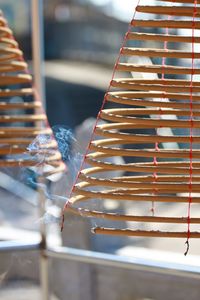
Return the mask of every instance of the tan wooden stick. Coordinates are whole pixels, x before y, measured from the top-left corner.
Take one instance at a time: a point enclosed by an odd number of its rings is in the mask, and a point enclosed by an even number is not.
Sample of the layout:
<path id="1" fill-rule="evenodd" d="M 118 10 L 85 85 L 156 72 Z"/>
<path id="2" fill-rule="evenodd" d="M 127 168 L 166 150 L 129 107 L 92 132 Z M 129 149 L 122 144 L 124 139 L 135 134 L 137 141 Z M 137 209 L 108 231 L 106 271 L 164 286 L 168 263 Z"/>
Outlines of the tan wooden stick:
<path id="1" fill-rule="evenodd" d="M 0 127 L 0 129 L 1 141 L 0 139 L 1 144 L 5 144 L 5 140 L 3 139 L 10 137 L 8 138 L 16 137 L 20 138 L 27 137 L 31 137 L 36 136 L 40 134 L 45 134 L 49 135 L 53 133 L 52 132 L 51 129 L 40 129 L 40 127 Z M 6 143 L 9 143 L 9 140 L 7 140 L 8 142 Z M 30 141 L 29 142 L 30 144 Z"/>
<path id="2" fill-rule="evenodd" d="M 123 181 L 135 183 L 136 182 L 142 182 L 155 183 L 155 178 L 153 174 L 152 175 L 136 176 L 130 176 L 114 177 L 112 180 L 120 182 Z M 170 175 L 172 176 L 166 175 L 158 175 L 156 179 L 156 182 L 162 182 L 160 183 L 167 182 L 171 182 L 171 183 L 175 182 L 179 183 L 180 182 L 184 183 L 188 183 L 190 178 L 189 176 L 175 175 Z M 88 168 L 81 171 L 80 175 L 81 177 L 83 173 L 85 175 L 99 173 L 103 172 L 103 169 L 101 168 L 97 168 L 91 167 L 93 168 Z M 193 182 L 195 183 L 200 181 L 200 177 L 198 176 L 193 176 Z"/>
<path id="3" fill-rule="evenodd" d="M 131 117 L 127 116 L 119 115 L 116 114 L 110 110 L 109 112 L 104 110 L 104 111 L 101 112 L 101 117 L 102 119 L 116 122 L 125 122 L 135 124 L 141 125 L 145 125 L 149 126 L 149 128 L 163 127 L 182 128 L 186 128 L 190 127 L 191 123 L 191 121 L 189 120 L 185 121 L 177 120 L 166 120 L 160 119 L 162 120 L 156 119 L 150 119 Z M 199 120 L 195 121 L 197 120 L 193 121 L 193 128 L 200 128 L 200 122 Z M 128 111 L 127 114 L 128 116 Z M 136 126 L 137 129 L 137 125 Z"/>
<path id="4" fill-rule="evenodd" d="M 188 29 L 192 29 L 193 25 L 193 22 L 191 21 L 185 20 L 181 21 L 169 20 L 132 20 L 131 25 L 135 27 L 149 27 L 162 28 L 160 27 L 167 28 L 173 28 Z M 200 21 L 196 21 L 195 24 L 195 29 L 200 29 Z"/>
<path id="5" fill-rule="evenodd" d="M 74 203 L 88 200 L 89 199 L 103 200 L 106 199 L 117 201 L 128 201 L 151 202 L 172 203 L 188 203 L 188 197 L 174 196 L 160 196 L 156 195 L 152 196 L 146 195 L 138 195 L 140 194 L 132 195 L 128 194 L 130 195 L 124 195 L 121 193 L 106 193 L 108 194 L 98 192 L 90 191 L 85 191 L 78 189 L 74 190 L 78 195 L 70 199 L 71 202 Z M 193 203 L 200 203 L 200 197 L 193 197 Z"/>
<path id="6" fill-rule="evenodd" d="M 126 63 L 119 63 L 117 67 L 118 72 L 119 71 L 128 72 L 137 72 L 152 73 L 163 74 L 161 73 L 168 74 L 193 74 L 200 74 L 200 69 L 198 68 L 194 68 L 193 70 L 189 67 L 184 67 L 168 65 L 164 66 L 160 65 L 145 65 Z"/>
<path id="7" fill-rule="evenodd" d="M 0 61 L 1 63 L 4 62 L 17 58 L 20 58 L 22 54 L 22 53 L 19 49 L 9 48 L 0 48 Z"/>
<path id="8" fill-rule="evenodd" d="M 11 37 L 12 36 L 12 32 L 9 28 L 2 26 L 1 22 L 0 24 L 0 37 Z"/>
<path id="9" fill-rule="evenodd" d="M 172 2 L 175 3 L 173 2 L 179 3 L 183 3 L 194 4 L 194 0 L 158 0 L 157 1 L 168 2 Z M 197 4 L 200 4 L 200 0 L 197 0 Z"/>
<path id="10" fill-rule="evenodd" d="M 126 104 L 132 106 L 144 106 L 151 107 L 170 108 L 179 109 L 183 107 L 183 103 L 184 105 L 185 109 L 190 109 L 190 103 L 187 103 L 183 102 L 181 103 L 161 101 L 153 100 L 155 101 L 144 100 L 127 98 L 127 97 L 120 96 L 120 92 L 118 97 L 118 93 L 108 93 L 106 96 L 106 100 L 112 102 L 122 104 Z M 200 104 L 194 103 L 193 106 L 194 110 L 199 109 L 200 109 Z"/>
<path id="11" fill-rule="evenodd" d="M 169 85 L 166 84 L 166 85 L 146 83 L 143 84 L 136 81 L 132 81 L 121 79 L 122 80 L 118 79 L 116 80 L 112 80 L 111 85 L 112 87 L 123 88 L 127 90 L 150 91 L 148 90 L 157 91 L 162 91 L 174 93 L 180 91 L 184 92 L 189 93 L 190 89 L 190 87 L 189 86 L 185 86 Z M 199 93 L 200 91 L 200 86 L 194 86 L 193 89 L 193 93 Z"/>
<path id="12" fill-rule="evenodd" d="M 118 90 L 117 95 L 124 96 L 128 98 L 141 98 L 154 99 L 152 100 L 159 98 L 160 101 L 160 99 L 181 100 L 181 103 L 182 103 L 182 101 L 186 101 L 190 102 L 190 94 L 175 93 L 161 92 L 156 92 L 158 91 L 152 92 L 154 91 L 149 90 L 149 92 L 145 91 L 144 92 L 138 91 L 119 91 Z M 199 103 L 200 99 L 200 96 L 194 95 L 193 96 L 193 100 L 194 102 L 198 101 Z M 182 107 L 184 107 L 184 104 L 182 104 Z"/>
<path id="13" fill-rule="evenodd" d="M 120 141 L 124 141 L 121 143 L 125 144 L 136 143 L 140 143 L 142 144 L 159 142 L 160 143 L 172 142 L 183 143 L 190 143 L 190 137 L 188 136 L 168 136 L 152 135 L 140 134 L 134 135 L 122 133 L 118 133 L 106 131 L 107 130 L 102 131 L 98 128 L 97 127 L 96 132 L 96 133 L 101 136 L 108 137 L 112 139 L 118 139 L 114 141 L 114 144 L 120 143 Z M 200 137 L 198 136 L 193 136 L 193 143 L 199 143 L 200 141 Z"/>
<path id="14" fill-rule="evenodd" d="M 164 150 L 162 149 L 156 152 L 155 149 L 149 150 L 141 150 L 124 149 L 118 148 L 104 147 L 92 145 L 90 146 L 90 150 L 97 151 L 107 154 L 108 158 L 110 156 L 115 156 L 134 157 L 150 157 L 155 158 L 153 157 L 162 158 L 183 158 L 188 159 L 190 152 L 189 150 L 185 151 L 181 150 Z M 200 151 L 198 150 L 193 153 L 193 158 L 198 159 L 196 158 L 200 159 Z"/>
<path id="15" fill-rule="evenodd" d="M 188 233 L 186 232 L 173 232 L 167 231 L 169 232 L 157 231 L 145 231 L 139 230 L 121 229 L 107 228 L 95 227 L 97 228 L 93 228 L 92 231 L 97 234 L 103 234 L 123 236 L 131 236 L 148 237 L 175 238 L 187 238 Z M 200 238 L 200 232 L 191 232 L 190 234 L 190 238 Z"/>
<path id="16" fill-rule="evenodd" d="M 4 17 L 0 16 L 0 25 L 1 25 L 5 26 L 7 22 Z"/>
<path id="17" fill-rule="evenodd" d="M 129 78 L 115 78 L 111 81 L 118 82 L 128 82 L 133 83 L 144 84 L 159 85 L 166 86 L 170 85 L 178 87 L 177 86 L 185 87 L 183 86 L 190 86 L 190 81 L 181 79 L 164 79 L 166 80 L 160 79 L 151 79 Z M 193 87 L 200 87 L 200 82 L 198 81 L 193 81 L 192 83 Z"/>
<path id="18" fill-rule="evenodd" d="M 169 34 L 169 35 L 160 34 L 150 33 L 145 33 L 132 32 L 128 33 L 128 39 L 131 40 L 138 40 L 147 41 L 151 41 L 164 42 L 162 41 L 172 42 L 177 43 L 175 42 L 186 43 L 192 43 L 194 39 L 195 44 L 196 43 L 200 43 L 200 37 L 196 36 L 195 35 L 193 39 L 191 36 L 185 36 L 173 35 Z"/>
<path id="19" fill-rule="evenodd" d="M 0 30 L 0 43 L 4 45 L 4 44 L 7 45 L 8 45 L 14 48 L 18 48 L 18 43 L 14 40 L 8 37 L 9 38 L 5 37 L 2 37 L 1 32 Z"/>
<path id="20" fill-rule="evenodd" d="M 162 109 L 154 108 L 156 109 L 145 108 L 141 109 L 139 108 L 135 108 L 133 109 L 129 108 L 127 109 L 121 109 L 119 110 L 115 109 L 107 110 L 103 110 L 103 113 L 107 114 L 111 115 L 109 114 L 120 116 L 141 116 L 158 115 L 162 115 L 162 116 L 166 115 L 171 116 L 169 115 L 178 116 L 189 116 L 189 118 L 191 113 L 189 110 L 185 110 L 173 109 L 174 110 L 168 109 Z M 198 111 L 194 111 L 193 116 L 196 117 L 200 116 L 200 112 Z M 122 124 L 126 124 L 124 121 Z M 120 127 L 117 128 L 120 129 Z"/>
<path id="21" fill-rule="evenodd" d="M 27 68 L 27 64 L 24 62 L 13 61 L 8 64 L 3 64 L 3 62 L 0 66 L 0 73 L 7 73 L 12 72 L 23 71 Z"/>
<path id="22" fill-rule="evenodd" d="M 0 97 L 5 97 L 20 96 L 25 96 L 32 95 L 33 93 L 33 89 L 31 88 L 22 88 L 24 89 L 14 90 L 8 90 L 10 89 L 4 90 L 0 90 Z"/>
<path id="23" fill-rule="evenodd" d="M 139 190 L 144 192 L 144 194 L 146 190 L 152 190 L 152 192 L 155 188 L 157 192 L 161 192 L 164 190 L 170 191 L 170 193 L 184 192 L 188 192 L 189 188 L 188 187 L 188 183 L 184 184 L 185 183 L 176 183 L 176 184 L 172 182 L 170 183 L 159 183 L 155 182 L 151 184 L 151 187 L 149 187 L 149 183 L 141 183 L 135 182 L 134 185 L 134 189 L 139 189 Z M 102 186 L 109 187 L 117 187 L 129 189 L 130 192 L 134 193 L 133 186 L 133 182 L 129 182 L 123 180 L 120 182 L 117 180 L 112 179 L 108 180 L 101 178 L 90 177 L 85 175 L 82 173 L 79 178 L 88 183 L 92 185 Z M 199 183 L 193 183 L 193 192 L 199 192 L 200 190 Z"/>
<path id="24" fill-rule="evenodd" d="M 105 168 L 103 169 L 108 170 L 120 170 L 129 172 L 146 173 L 150 173 L 169 174 L 176 174 L 178 175 L 183 174 L 189 175 L 190 171 L 189 167 L 184 167 L 184 165 L 179 167 L 174 167 L 156 166 L 141 165 L 133 164 L 123 164 L 115 165 L 111 163 L 99 161 L 92 159 L 86 158 L 86 162 L 90 164 L 92 166 Z M 193 170 L 193 174 L 196 175 L 200 175 L 200 169 L 198 168 L 194 168 Z"/>
<path id="25" fill-rule="evenodd" d="M 11 116 L 7 115 L 0 116 L 0 123 L 23 122 L 35 122 L 39 121 L 46 120 L 46 115 L 44 114 L 40 114 L 35 115 L 15 115 Z"/>
<path id="26" fill-rule="evenodd" d="M 182 51 L 174 50 L 166 50 L 168 51 L 161 49 L 137 48 L 123 47 L 122 52 L 120 52 L 124 55 L 132 56 L 136 55 L 137 56 L 158 57 L 179 58 L 186 58 L 190 59 L 194 56 L 195 60 L 196 59 L 200 58 L 200 53 L 198 52 L 194 52 L 196 53 Z"/>
<path id="27" fill-rule="evenodd" d="M 35 101 L 34 102 L 30 102 L 14 103 L 0 102 L 0 111 L 4 110 L 19 109 L 36 109 L 41 107 L 41 102 Z"/>
<path id="28" fill-rule="evenodd" d="M 8 85 L 19 84 L 26 83 L 30 83 L 32 82 L 32 78 L 31 75 L 27 74 L 19 74 L 15 76 L 1 76 L 0 85 L 1 86 Z"/>
<path id="29" fill-rule="evenodd" d="M 147 216 L 142 216 L 126 215 L 122 215 L 114 213 L 106 213 L 98 211 L 91 211 L 86 209 L 76 208 L 69 206 L 68 209 L 72 212 L 78 215 L 90 217 L 99 218 L 115 221 L 139 222 L 156 223 L 171 223 L 184 224 L 188 222 L 188 219 L 183 217 L 179 218 L 173 217 L 167 217 Z M 191 223 L 194 224 L 200 224 L 200 218 L 191 218 Z"/>
<path id="30" fill-rule="evenodd" d="M 139 5 L 136 7 L 136 11 L 145 13 L 149 13 L 163 15 L 182 16 L 186 16 L 193 17 L 194 12 L 194 8 L 193 7 L 185 6 L 186 7 L 173 6 L 169 7 L 165 6 L 143 6 Z M 198 7 L 196 8 L 195 17 L 200 17 L 200 7 Z"/>

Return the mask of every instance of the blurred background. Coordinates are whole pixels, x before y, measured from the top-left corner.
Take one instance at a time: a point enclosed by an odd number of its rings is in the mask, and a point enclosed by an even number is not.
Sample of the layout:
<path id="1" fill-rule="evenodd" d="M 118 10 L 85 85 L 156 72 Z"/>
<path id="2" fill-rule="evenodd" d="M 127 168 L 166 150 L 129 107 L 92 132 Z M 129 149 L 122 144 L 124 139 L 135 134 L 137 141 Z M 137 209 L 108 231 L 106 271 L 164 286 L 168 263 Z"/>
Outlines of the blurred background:
<path id="1" fill-rule="evenodd" d="M 125 33 L 134 11 L 137 0 L 44 0 L 44 36 L 45 60 L 46 111 L 51 126 L 63 126 L 70 134 L 73 145 L 68 145 L 78 151 L 78 156 L 67 156 L 68 166 L 68 174 L 59 179 L 57 183 L 50 183 L 52 193 L 65 198 L 77 171 L 94 123 L 112 75 L 112 71 Z M 49 213 L 41 220 L 38 216 L 37 208 L 34 203 L 34 194 L 35 186 L 24 180 L 30 170 L 15 170 L 14 177 L 9 170 L 2 170 L 13 179 L 19 178 L 22 184 L 23 196 L 13 188 L 9 190 L 9 186 L 16 186 L 15 182 L 11 184 L 8 178 L 1 177 L 2 182 L 8 180 L 7 184 L 3 184 L 1 188 L 0 219 L 0 239 L 15 238 L 30 240 L 39 238 L 37 232 L 41 221 L 48 224 L 48 240 L 51 245 L 64 245 L 77 248 L 129 256 L 135 255 L 139 257 L 148 258 L 151 253 L 156 257 L 169 259 L 168 251 L 172 251 L 174 256 L 169 260 L 175 263 L 178 259 L 194 263 L 191 258 L 180 257 L 185 251 L 184 241 L 149 240 L 145 239 L 99 236 L 95 236 L 90 233 L 90 221 L 70 215 L 66 222 L 64 233 L 60 235 L 59 222 L 59 215 L 66 198 L 58 203 L 49 204 Z M 149 274 L 139 271 L 128 271 L 96 266 L 89 266 L 84 264 L 52 259 L 50 275 L 55 299 L 72 300 L 97 300 L 106 299 L 112 300 L 173 299 L 199 299 L 200 292 L 195 281 L 192 286 L 191 280 L 176 278 L 176 276 Z M 39 299 L 39 294 L 37 286 L 39 279 L 38 254 L 34 252 L 23 253 L 1 254 L 0 261 L 0 300 L 12 300 Z M 0 7 L 14 33 L 15 37 L 24 53 L 25 58 L 31 66 L 32 62 L 31 25 L 31 6 L 29 0 L 0 0 Z M 191 241 L 191 254 L 199 255 L 199 243 Z M 107 207 L 110 213 L 117 208 L 108 202 Z M 165 293 L 173 286 L 170 297 Z M 147 252 L 151 248 L 153 252 Z"/>

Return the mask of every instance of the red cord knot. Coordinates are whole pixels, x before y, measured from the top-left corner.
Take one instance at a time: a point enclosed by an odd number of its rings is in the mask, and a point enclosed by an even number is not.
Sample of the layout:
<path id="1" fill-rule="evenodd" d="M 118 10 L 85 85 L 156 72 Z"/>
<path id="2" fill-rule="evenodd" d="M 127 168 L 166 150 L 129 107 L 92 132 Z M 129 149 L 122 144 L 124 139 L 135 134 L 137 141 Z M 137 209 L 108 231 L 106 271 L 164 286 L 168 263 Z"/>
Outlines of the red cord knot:
<path id="1" fill-rule="evenodd" d="M 155 148 L 156 151 L 160 151 L 160 149 L 158 143 L 156 143 Z"/>
<path id="2" fill-rule="evenodd" d="M 115 63 L 114 68 L 114 70 L 117 70 L 119 60 Z M 110 81 L 113 82 L 113 80 Z M 120 54 L 121 56 L 121 51 Z"/>
<path id="3" fill-rule="evenodd" d="M 156 157 L 155 156 L 153 162 L 155 167 L 156 165 L 157 167 L 158 163 Z M 155 176 L 154 175 L 154 177 L 155 177 Z"/>
<path id="4" fill-rule="evenodd" d="M 106 92 L 104 96 L 104 98 L 106 101 L 109 94 L 109 92 Z"/>
<path id="5" fill-rule="evenodd" d="M 110 82 L 110 86 L 113 86 L 114 81 L 113 78 Z M 107 92 L 105 95 L 105 99 L 108 94 Z M 116 65 L 115 64 L 115 66 L 116 66 Z"/>
<path id="6" fill-rule="evenodd" d="M 121 47 L 120 50 L 120 54 L 122 54 L 124 47 Z"/>
<path id="7" fill-rule="evenodd" d="M 157 180 L 158 178 L 158 176 L 156 172 L 153 173 L 154 180 Z"/>
<path id="8" fill-rule="evenodd" d="M 136 23 L 134 19 L 131 21 L 131 26 L 135 26 Z"/>
<path id="9" fill-rule="evenodd" d="M 129 37 L 129 33 L 131 32 L 126 32 L 125 37 L 127 40 Z"/>
<path id="10" fill-rule="evenodd" d="M 192 189 L 192 182 L 190 181 L 188 186 L 189 188 L 190 193 Z M 191 195 L 189 196 L 190 200 L 192 199 Z"/>
<path id="11" fill-rule="evenodd" d="M 192 76 L 195 75 L 195 71 L 193 67 L 192 66 L 191 74 Z M 193 85 L 191 85 L 191 88 L 193 88 Z M 194 54 L 194 53 L 193 52 L 193 54 Z M 194 58 L 193 59 L 194 61 Z"/>

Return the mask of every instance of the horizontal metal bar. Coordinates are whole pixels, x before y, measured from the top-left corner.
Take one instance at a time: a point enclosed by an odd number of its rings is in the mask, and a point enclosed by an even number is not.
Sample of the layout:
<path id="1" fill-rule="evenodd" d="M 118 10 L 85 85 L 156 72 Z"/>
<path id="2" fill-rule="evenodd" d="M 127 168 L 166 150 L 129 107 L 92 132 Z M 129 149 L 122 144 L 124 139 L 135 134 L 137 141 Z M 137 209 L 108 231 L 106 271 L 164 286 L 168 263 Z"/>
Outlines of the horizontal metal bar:
<path id="1" fill-rule="evenodd" d="M 126 269 L 131 270 L 135 270 L 151 272 L 167 275 L 174 275 L 183 277 L 187 277 L 199 279 L 200 277 L 200 270 L 199 266 L 196 266 L 178 263 L 171 263 L 163 261 L 155 261 L 155 260 L 122 256 L 110 254 L 91 251 L 71 248 L 65 247 L 52 247 L 45 251 L 47 256 L 53 258 L 63 259 L 85 263 L 94 264 L 104 266 L 117 267 Z"/>
<path id="2" fill-rule="evenodd" d="M 33 242 L 29 242 L 15 241 L 0 241 L 0 252 L 7 252 L 22 251 L 26 251 L 39 250 L 40 248 L 40 242 L 38 241 Z"/>

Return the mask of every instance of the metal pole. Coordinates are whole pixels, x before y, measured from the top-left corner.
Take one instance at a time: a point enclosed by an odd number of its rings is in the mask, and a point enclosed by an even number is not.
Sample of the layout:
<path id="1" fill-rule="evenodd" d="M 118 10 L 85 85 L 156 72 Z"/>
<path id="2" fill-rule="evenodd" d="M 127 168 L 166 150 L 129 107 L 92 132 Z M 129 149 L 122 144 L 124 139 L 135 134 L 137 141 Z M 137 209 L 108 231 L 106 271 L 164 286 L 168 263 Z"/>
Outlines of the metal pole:
<path id="1" fill-rule="evenodd" d="M 31 0 L 32 25 L 32 35 L 33 67 L 34 79 L 37 95 L 42 102 L 44 110 L 46 108 L 45 97 L 44 71 L 44 42 L 43 19 L 43 0 Z M 41 222 L 40 230 L 41 234 L 40 257 L 40 267 L 41 289 L 41 300 L 50 300 L 49 289 L 48 264 L 48 258 L 45 252 L 46 250 L 46 227 L 44 223 L 45 222 Z M 43 189 L 39 187 L 38 191 L 39 197 L 39 202 L 40 218 L 43 218 L 45 213 L 45 204 L 46 200 Z"/>
<path id="2" fill-rule="evenodd" d="M 42 102 L 44 110 L 46 108 L 45 93 L 45 89 L 44 68 L 44 36 L 43 15 L 43 0 L 31 0 L 32 23 L 32 38 L 33 68 L 35 86 L 37 93 L 40 98 Z"/>
<path id="3" fill-rule="evenodd" d="M 44 220 L 46 199 L 44 190 L 45 182 L 45 178 L 39 176 L 38 181 L 39 185 L 38 189 L 39 203 L 39 210 L 41 223 L 40 224 L 41 241 L 40 248 L 40 270 L 41 290 L 41 300 L 49 300 L 50 298 L 49 286 L 48 265 L 48 257 L 46 253 L 47 246 L 46 231 L 46 225 Z"/>

